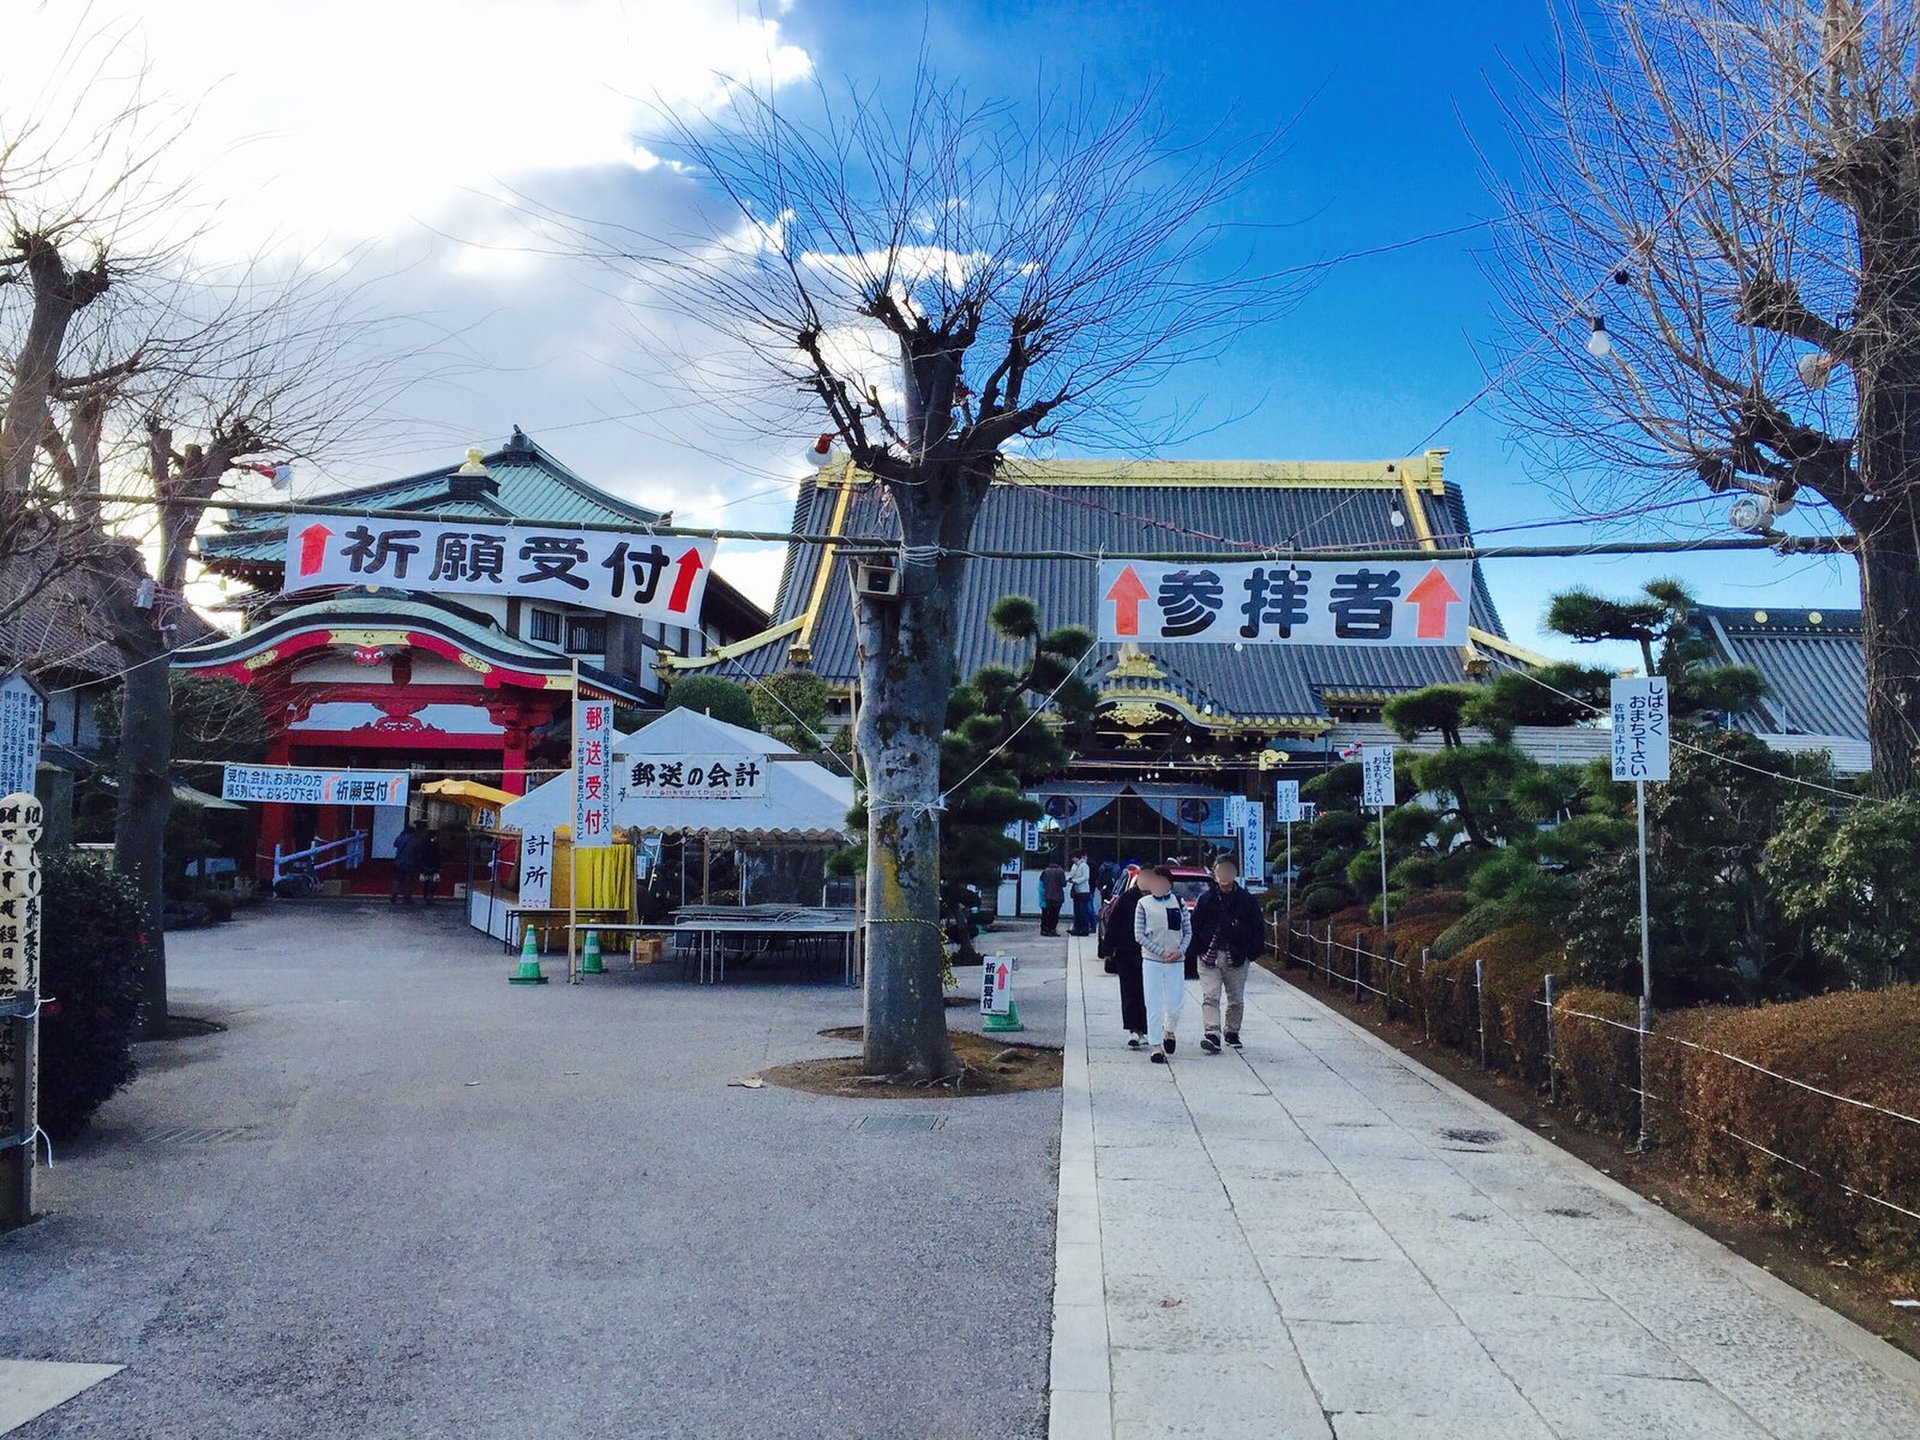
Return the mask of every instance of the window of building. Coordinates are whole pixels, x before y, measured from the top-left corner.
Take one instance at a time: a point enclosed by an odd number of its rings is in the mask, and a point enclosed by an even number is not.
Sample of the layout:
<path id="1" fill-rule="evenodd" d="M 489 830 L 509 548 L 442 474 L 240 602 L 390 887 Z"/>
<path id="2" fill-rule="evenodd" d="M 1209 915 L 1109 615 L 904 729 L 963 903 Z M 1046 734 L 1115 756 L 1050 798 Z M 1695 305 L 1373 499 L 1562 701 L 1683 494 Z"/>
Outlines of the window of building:
<path id="1" fill-rule="evenodd" d="M 561 641 L 561 616 L 556 612 L 534 608 L 529 611 L 527 638 L 537 642 L 557 644 Z"/>
<path id="2" fill-rule="evenodd" d="M 601 654 L 605 652 L 607 637 L 606 619 L 599 617 L 569 617 L 567 621 L 565 649 L 570 653 L 581 654 Z"/>

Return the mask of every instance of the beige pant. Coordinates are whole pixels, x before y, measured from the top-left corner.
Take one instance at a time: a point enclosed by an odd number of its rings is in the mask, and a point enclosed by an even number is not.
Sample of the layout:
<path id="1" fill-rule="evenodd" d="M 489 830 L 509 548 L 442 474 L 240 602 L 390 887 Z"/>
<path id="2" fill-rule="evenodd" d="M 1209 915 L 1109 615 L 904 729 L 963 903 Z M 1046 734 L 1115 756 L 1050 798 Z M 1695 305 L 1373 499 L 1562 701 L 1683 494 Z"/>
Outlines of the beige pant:
<path id="1" fill-rule="evenodd" d="M 1228 964 L 1223 961 L 1220 965 L 1201 964 L 1203 1028 L 1206 1034 L 1217 1035 L 1222 1031 L 1221 998 L 1224 989 L 1227 1000 L 1224 1029 L 1229 1033 L 1239 1033 L 1244 1013 L 1244 999 L 1250 964 Z"/>

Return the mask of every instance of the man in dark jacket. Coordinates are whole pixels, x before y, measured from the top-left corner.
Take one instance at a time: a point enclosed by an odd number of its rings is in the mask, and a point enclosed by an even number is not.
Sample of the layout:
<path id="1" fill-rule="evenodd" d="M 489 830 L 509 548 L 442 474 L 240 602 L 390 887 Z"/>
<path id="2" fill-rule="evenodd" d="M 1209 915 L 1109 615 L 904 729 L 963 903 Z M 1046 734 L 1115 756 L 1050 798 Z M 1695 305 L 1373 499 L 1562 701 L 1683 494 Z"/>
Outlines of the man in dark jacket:
<path id="1" fill-rule="evenodd" d="M 414 904 L 412 890 L 419 873 L 424 825 L 421 821 L 402 829 L 394 840 L 393 877 L 391 904 Z"/>
<path id="2" fill-rule="evenodd" d="M 1119 980 L 1122 1020 L 1129 1048 L 1140 1049 L 1146 1046 L 1147 1018 L 1141 948 L 1136 937 L 1135 912 L 1144 894 L 1134 882 L 1137 867 L 1119 894 L 1107 907 L 1105 925 L 1097 945 L 1098 952 Z"/>
<path id="3" fill-rule="evenodd" d="M 1194 938 L 1191 953 L 1198 954 L 1203 997 L 1203 1052 L 1220 1054 L 1222 1043 L 1221 996 L 1226 993 L 1224 1041 L 1236 1049 L 1243 1048 L 1240 1034 L 1249 964 L 1265 949 L 1265 926 L 1259 902 L 1238 884 L 1238 865 L 1233 859 L 1224 856 L 1213 864 L 1214 887 L 1197 902 L 1193 918 Z"/>
<path id="4" fill-rule="evenodd" d="M 1058 920 L 1066 900 L 1068 873 L 1056 857 L 1040 872 L 1039 883 L 1041 906 L 1041 935 L 1056 937 Z"/>

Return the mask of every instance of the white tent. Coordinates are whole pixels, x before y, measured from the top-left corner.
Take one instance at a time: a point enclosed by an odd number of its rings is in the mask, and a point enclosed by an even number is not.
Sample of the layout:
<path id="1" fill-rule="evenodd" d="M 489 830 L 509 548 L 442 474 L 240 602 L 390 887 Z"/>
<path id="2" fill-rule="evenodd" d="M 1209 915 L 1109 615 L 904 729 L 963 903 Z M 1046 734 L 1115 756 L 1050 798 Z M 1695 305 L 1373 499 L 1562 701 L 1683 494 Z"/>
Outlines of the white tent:
<path id="1" fill-rule="evenodd" d="M 614 826 L 639 835 L 702 835 L 721 845 L 744 846 L 773 843 L 838 844 L 848 837 L 847 814 L 854 802 L 852 779 L 817 762 L 800 758 L 795 750 L 770 737 L 683 707 L 669 711 L 636 733 L 614 737 Z M 683 755 L 725 755 L 760 762 L 767 780 L 761 795 L 709 795 L 657 798 L 627 794 L 632 768 L 650 758 Z M 549 832 L 572 822 L 571 774 L 562 773 L 501 810 L 501 829 L 521 833 Z"/>

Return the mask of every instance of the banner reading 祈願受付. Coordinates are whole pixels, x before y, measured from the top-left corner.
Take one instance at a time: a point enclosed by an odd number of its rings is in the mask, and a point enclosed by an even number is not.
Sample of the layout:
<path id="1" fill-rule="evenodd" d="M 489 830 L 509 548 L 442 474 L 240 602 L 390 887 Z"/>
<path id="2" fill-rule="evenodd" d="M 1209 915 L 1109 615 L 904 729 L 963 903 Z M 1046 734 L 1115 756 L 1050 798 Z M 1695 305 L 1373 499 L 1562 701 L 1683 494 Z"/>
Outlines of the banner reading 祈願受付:
<path id="1" fill-rule="evenodd" d="M 1411 646 L 1460 646 L 1466 642 L 1473 567 L 1470 561 L 1427 561 L 1411 555 L 1404 561 L 1272 561 L 1195 564 L 1116 560 L 1099 562 L 1099 638 L 1106 641 Z"/>
<path id="2" fill-rule="evenodd" d="M 659 536 L 642 531 L 623 533 L 574 530 L 561 527 L 362 519 L 324 516 L 293 516 L 289 520 L 283 589 L 293 591 L 322 586 L 373 585 L 411 591 L 527 597 L 581 606 L 671 624 L 698 624 L 714 549 L 713 541 Z"/>

